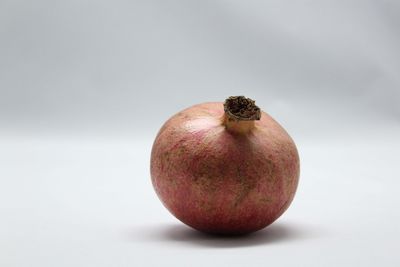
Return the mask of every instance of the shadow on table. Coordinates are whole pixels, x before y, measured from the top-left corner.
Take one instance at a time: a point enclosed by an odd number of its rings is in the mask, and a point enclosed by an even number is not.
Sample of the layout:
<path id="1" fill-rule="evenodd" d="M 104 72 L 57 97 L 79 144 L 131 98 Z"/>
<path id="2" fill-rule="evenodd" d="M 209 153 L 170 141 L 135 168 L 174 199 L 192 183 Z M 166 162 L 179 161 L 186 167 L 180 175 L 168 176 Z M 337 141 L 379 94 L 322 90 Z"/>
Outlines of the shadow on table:
<path id="1" fill-rule="evenodd" d="M 225 236 L 208 234 L 197 231 L 182 224 L 167 225 L 161 226 L 147 226 L 141 229 L 137 229 L 136 234 L 130 234 L 130 240 L 134 240 L 144 242 L 148 241 L 161 242 L 180 242 L 186 245 L 191 245 L 209 247 L 218 247 L 222 248 L 237 247 L 246 247 L 273 244 L 283 242 L 290 242 L 310 238 L 313 234 L 308 229 L 304 229 L 299 226 L 275 223 L 274 224 L 262 230 L 250 234 L 237 236 Z"/>

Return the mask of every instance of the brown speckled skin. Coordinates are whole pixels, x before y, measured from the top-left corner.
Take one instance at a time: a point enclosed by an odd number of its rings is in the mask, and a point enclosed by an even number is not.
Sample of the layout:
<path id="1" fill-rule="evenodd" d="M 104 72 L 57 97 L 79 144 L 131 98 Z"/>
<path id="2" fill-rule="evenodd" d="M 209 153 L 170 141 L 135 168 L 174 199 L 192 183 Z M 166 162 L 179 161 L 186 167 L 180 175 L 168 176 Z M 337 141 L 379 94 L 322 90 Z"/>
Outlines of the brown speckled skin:
<path id="1" fill-rule="evenodd" d="M 263 112 L 260 120 L 255 122 L 255 128 L 248 134 L 238 134 L 228 131 L 222 123 L 222 118 L 224 114 L 223 103 L 216 102 L 196 105 L 180 112 L 168 120 L 159 131 L 154 143 L 151 156 L 151 172 L 152 182 L 158 196 L 170 212 L 187 225 L 204 232 L 224 234 L 241 234 L 260 230 L 275 221 L 288 207 L 293 199 L 298 184 L 299 174 L 299 157 L 295 144 L 283 128 L 267 114 Z"/>

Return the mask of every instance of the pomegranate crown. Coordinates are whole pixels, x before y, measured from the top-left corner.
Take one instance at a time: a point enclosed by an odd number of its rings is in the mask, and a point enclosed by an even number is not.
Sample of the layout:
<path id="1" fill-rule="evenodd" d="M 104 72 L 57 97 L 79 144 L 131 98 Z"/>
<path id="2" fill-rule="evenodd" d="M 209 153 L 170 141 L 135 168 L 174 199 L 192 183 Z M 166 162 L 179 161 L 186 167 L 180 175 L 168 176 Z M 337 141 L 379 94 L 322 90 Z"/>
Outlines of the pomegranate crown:
<path id="1" fill-rule="evenodd" d="M 255 105 L 255 101 L 249 98 L 242 96 L 231 96 L 225 100 L 224 106 L 224 110 L 228 117 L 232 120 L 260 120 L 261 116 L 261 111 L 259 107 Z"/>

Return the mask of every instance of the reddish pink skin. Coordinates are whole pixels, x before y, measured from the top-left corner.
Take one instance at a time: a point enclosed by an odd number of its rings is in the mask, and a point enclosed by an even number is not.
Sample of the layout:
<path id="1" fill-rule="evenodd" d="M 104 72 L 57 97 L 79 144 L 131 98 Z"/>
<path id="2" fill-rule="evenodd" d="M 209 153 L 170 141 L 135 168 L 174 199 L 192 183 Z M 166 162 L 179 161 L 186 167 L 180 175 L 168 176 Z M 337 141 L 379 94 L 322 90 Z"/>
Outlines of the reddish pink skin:
<path id="1" fill-rule="evenodd" d="M 267 114 L 262 111 L 261 120 L 255 122 L 255 127 L 248 134 L 239 134 L 228 131 L 221 121 L 224 114 L 223 103 L 216 102 L 196 105 L 180 112 L 169 119 L 160 130 L 154 142 L 151 157 L 151 172 L 152 182 L 156 192 L 164 205 L 173 215 L 184 223 L 198 230 L 205 232 L 223 234 L 242 234 L 260 230 L 275 221 L 288 207 L 294 198 L 299 178 L 299 157 L 295 144 L 283 128 Z"/>

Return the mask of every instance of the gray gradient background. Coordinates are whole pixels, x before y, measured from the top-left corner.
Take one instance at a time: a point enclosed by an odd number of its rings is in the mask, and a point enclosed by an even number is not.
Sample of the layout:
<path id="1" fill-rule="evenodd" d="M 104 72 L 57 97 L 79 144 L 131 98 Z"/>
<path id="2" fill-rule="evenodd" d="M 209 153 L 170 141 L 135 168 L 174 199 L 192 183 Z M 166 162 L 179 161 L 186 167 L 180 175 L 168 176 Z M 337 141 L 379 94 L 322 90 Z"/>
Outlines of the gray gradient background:
<path id="1" fill-rule="evenodd" d="M 16 1 L 0 0 L 0 266 L 9 266 L 324 266 L 399 266 L 400 215 L 399 211 L 400 85 L 400 5 L 398 1 L 77 1 Z M 238 238 L 217 238 L 200 234 L 181 224 L 163 208 L 152 189 L 149 174 L 149 159 L 152 142 L 161 124 L 174 113 L 193 104 L 208 101 L 222 101 L 229 95 L 245 95 L 256 100 L 258 105 L 281 123 L 297 142 L 302 162 L 301 181 L 296 199 L 287 213 L 269 228 L 249 236 Z"/>

